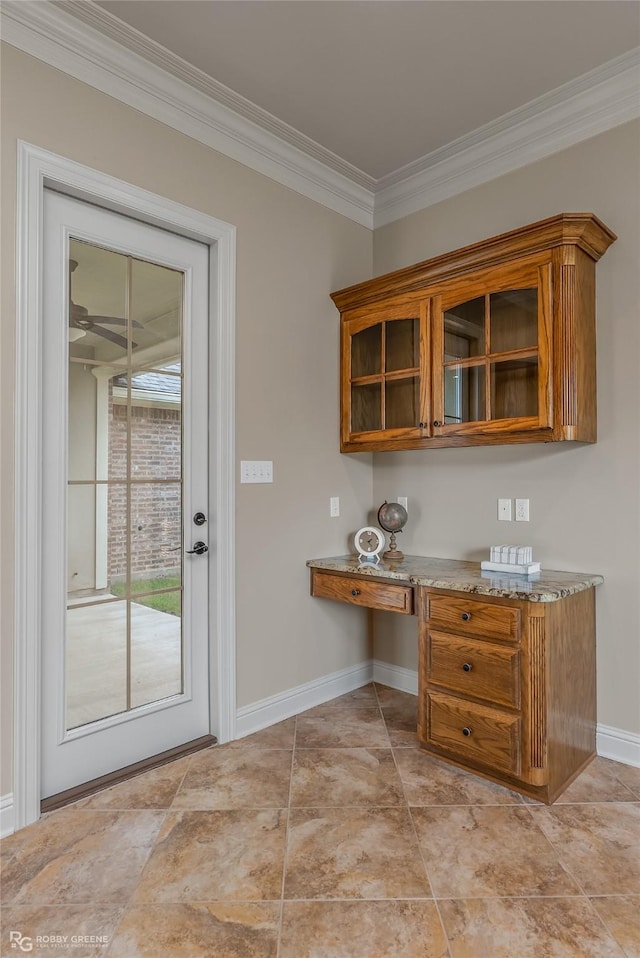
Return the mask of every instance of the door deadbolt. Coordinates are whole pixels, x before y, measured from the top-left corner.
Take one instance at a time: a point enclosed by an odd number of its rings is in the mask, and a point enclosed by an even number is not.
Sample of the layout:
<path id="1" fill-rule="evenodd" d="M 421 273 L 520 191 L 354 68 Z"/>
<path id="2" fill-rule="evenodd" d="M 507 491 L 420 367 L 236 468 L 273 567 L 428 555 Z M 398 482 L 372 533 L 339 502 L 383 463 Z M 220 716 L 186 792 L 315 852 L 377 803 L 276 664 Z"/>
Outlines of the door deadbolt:
<path id="1" fill-rule="evenodd" d="M 196 512 L 193 517 L 193 521 L 196 526 L 202 526 L 206 521 L 206 515 L 202 512 Z"/>

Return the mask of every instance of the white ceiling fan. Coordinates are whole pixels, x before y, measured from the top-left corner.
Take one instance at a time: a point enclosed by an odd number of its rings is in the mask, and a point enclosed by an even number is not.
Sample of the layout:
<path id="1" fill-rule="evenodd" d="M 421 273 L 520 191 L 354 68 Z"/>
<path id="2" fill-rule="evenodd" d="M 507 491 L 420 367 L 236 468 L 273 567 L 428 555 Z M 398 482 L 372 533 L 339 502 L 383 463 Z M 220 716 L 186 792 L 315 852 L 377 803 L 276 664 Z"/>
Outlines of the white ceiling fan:
<path id="1" fill-rule="evenodd" d="M 126 349 L 128 345 L 126 337 L 106 327 L 111 326 L 127 327 L 128 322 L 127 318 L 120 317 L 89 314 L 87 307 L 74 303 L 70 296 L 69 325 L 69 340 L 73 342 L 84 336 L 88 332 L 92 332 Z M 74 273 L 78 265 L 77 260 L 69 259 L 70 274 Z M 141 323 L 132 319 L 131 323 L 132 327 L 143 328 Z M 137 343 L 132 342 L 132 348 L 136 348 Z M 71 274 L 70 276 L 70 290 L 71 288 Z"/>

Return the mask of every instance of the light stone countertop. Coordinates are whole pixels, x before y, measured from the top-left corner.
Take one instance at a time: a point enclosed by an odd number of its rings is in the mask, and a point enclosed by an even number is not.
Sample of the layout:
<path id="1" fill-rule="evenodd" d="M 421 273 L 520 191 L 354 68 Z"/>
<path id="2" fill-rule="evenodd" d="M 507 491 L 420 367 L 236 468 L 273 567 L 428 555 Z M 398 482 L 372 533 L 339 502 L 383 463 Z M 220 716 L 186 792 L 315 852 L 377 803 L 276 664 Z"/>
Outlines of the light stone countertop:
<path id="1" fill-rule="evenodd" d="M 388 562 L 382 559 L 378 565 L 368 562 L 360 564 L 356 555 L 345 555 L 333 557 L 307 560 L 307 567 L 378 578 L 399 580 L 406 583 L 469 593 L 482 594 L 535 602 L 551 602 L 601 584 L 604 580 L 601 575 L 585 573 L 544 570 L 530 576 L 509 574 L 502 576 L 498 573 L 482 571 L 479 562 L 418 556 L 406 556 L 400 561 Z"/>

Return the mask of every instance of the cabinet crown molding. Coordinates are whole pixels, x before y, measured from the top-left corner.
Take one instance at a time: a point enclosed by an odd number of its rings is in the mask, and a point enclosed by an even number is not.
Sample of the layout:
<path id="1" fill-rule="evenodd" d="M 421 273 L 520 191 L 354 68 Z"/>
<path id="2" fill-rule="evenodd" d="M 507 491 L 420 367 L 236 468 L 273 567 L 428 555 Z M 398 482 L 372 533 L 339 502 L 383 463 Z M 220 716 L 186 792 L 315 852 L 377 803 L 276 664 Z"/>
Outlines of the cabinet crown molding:
<path id="1" fill-rule="evenodd" d="M 330 296 L 341 313 L 353 307 L 374 302 L 387 296 L 411 292 L 463 274 L 475 269 L 500 265 L 529 254 L 559 246 L 577 246 L 596 262 L 618 237 L 594 213 L 567 212 L 557 215 L 458 249 L 334 292 Z"/>

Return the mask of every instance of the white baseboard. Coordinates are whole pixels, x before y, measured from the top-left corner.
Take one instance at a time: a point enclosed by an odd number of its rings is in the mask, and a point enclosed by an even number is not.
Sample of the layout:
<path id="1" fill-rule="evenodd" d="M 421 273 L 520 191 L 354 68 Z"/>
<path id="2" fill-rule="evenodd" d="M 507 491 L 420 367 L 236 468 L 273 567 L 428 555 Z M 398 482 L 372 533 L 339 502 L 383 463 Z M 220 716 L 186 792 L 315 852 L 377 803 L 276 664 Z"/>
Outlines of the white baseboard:
<path id="1" fill-rule="evenodd" d="M 597 755 L 625 764 L 640 767 L 640 734 L 628 732 L 624 730 L 604 725 L 598 724 L 596 734 Z"/>
<path id="2" fill-rule="evenodd" d="M 14 818 L 14 813 L 13 794 L 8 794 L 0 797 L 0 838 L 3 838 L 14 833 L 15 829 Z"/>
<path id="3" fill-rule="evenodd" d="M 370 683 L 373 678 L 373 667 L 370 660 L 351 667 L 322 677 L 318 679 L 237 709 L 236 736 L 241 738 L 351 691 Z"/>
<path id="4" fill-rule="evenodd" d="M 624 764 L 640 767 L 640 734 L 633 733 L 598 723 L 596 730 L 596 750 L 598 755 Z M 377 660 L 373 660 L 373 675 L 374 681 L 408 693 L 417 694 L 418 684 L 418 672 Z"/>
<path id="5" fill-rule="evenodd" d="M 373 677 L 374 681 L 392 688 L 409 693 L 414 695 L 418 695 L 418 675 L 417 671 L 408 669 L 375 659 L 373 661 Z"/>

